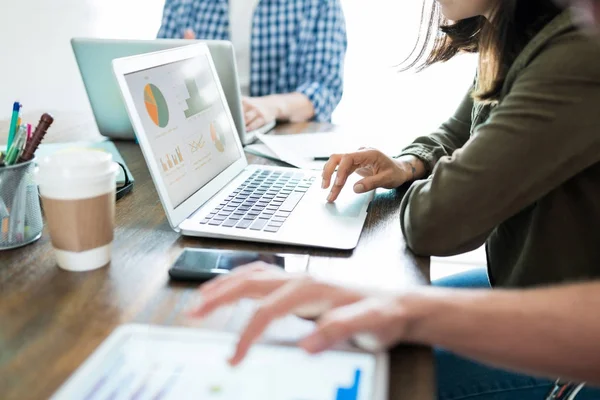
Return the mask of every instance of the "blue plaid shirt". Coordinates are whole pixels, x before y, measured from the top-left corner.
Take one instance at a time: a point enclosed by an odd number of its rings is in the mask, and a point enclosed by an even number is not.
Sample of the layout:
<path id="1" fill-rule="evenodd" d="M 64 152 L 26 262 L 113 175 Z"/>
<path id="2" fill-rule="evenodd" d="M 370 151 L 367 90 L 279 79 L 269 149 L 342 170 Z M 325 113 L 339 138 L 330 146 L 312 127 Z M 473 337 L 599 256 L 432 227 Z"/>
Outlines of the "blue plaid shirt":
<path id="1" fill-rule="evenodd" d="M 295 92 L 303 93 L 312 101 L 315 111 L 315 120 L 321 122 L 330 122 L 332 112 L 341 100 L 343 89 L 343 66 L 347 45 L 345 21 L 339 0 L 261 0 L 254 11 L 251 45 L 250 96 L 257 96 Z M 162 25 L 158 33 L 158 38 L 182 38 L 185 30 L 189 28 L 195 32 L 196 38 L 208 40 L 229 40 L 229 13 L 227 0 L 166 0 L 163 15 Z"/>

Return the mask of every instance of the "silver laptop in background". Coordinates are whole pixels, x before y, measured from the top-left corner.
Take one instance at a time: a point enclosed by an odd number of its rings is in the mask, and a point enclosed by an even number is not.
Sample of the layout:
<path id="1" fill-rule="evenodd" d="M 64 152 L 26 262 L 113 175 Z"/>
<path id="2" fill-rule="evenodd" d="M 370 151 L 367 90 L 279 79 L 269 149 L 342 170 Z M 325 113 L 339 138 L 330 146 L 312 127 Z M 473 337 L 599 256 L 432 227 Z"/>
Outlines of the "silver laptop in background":
<path id="1" fill-rule="evenodd" d="M 211 52 L 206 44 L 200 43 L 194 45 L 113 60 L 115 75 L 142 151 L 171 227 L 183 235 L 320 247 L 349 250 L 356 247 L 367 215 L 368 206 L 374 193 L 356 194 L 351 189 L 345 189 L 335 203 L 326 202 L 327 191 L 321 189 L 320 171 L 253 165 L 248 164 L 211 56 Z"/>
<path id="2" fill-rule="evenodd" d="M 263 126 L 253 131 L 246 132 L 234 50 L 231 42 L 227 41 L 210 40 L 206 41 L 177 39 L 133 40 L 82 38 L 72 38 L 71 44 L 75 57 L 99 131 L 103 135 L 112 139 L 134 139 L 135 135 L 112 70 L 112 59 L 131 56 L 184 46 L 200 42 L 207 44 L 215 64 L 238 134 L 243 145 L 249 144 L 255 140 L 257 132 L 263 134 L 274 128 L 275 122 Z"/>

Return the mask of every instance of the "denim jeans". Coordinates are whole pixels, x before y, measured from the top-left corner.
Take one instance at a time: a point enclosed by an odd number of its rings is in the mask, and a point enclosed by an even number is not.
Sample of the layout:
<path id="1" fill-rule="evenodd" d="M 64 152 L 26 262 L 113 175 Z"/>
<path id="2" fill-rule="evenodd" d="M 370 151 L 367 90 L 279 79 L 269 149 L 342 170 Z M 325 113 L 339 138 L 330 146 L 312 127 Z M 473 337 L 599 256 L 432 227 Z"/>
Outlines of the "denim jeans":
<path id="1" fill-rule="evenodd" d="M 554 384 L 554 380 L 540 379 L 489 367 L 461 357 L 442 349 L 434 349 L 437 373 L 438 400 L 544 400 Z M 432 286 L 467 288 L 490 288 L 486 270 L 482 268 L 451 276 L 432 282 Z M 600 389 L 592 388 L 587 386 L 577 395 L 576 400 L 600 400 Z"/>

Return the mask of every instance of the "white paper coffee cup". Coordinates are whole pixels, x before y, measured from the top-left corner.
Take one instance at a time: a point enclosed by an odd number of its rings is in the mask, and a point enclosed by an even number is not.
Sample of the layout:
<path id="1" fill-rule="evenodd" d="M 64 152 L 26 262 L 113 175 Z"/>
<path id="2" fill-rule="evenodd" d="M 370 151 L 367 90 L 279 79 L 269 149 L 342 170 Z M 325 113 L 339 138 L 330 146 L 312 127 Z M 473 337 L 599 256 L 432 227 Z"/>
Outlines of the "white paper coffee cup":
<path id="1" fill-rule="evenodd" d="M 111 259 L 114 224 L 116 177 L 119 167 L 112 159 L 112 155 L 106 152 L 90 149 L 70 149 L 55 153 L 39 160 L 35 173 L 51 238 L 57 262 L 61 268 L 72 271 L 88 271 L 108 265 Z"/>

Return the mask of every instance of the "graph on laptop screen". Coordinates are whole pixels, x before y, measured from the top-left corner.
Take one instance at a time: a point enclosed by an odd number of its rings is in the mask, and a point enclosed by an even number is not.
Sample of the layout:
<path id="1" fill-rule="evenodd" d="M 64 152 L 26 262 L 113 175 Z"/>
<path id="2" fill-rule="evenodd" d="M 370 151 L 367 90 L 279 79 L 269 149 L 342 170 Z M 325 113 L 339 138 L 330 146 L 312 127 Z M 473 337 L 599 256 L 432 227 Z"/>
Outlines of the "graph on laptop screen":
<path id="1" fill-rule="evenodd" d="M 141 119 L 145 134 L 151 146 L 152 153 L 168 192 L 171 203 L 176 207 L 242 156 L 234 141 L 236 133 L 226 114 L 226 104 L 219 94 L 217 79 L 211 70 L 207 56 L 201 56 L 127 74 L 125 78 L 133 98 L 136 110 Z"/>
<path id="2" fill-rule="evenodd" d="M 226 341 L 186 340 L 176 339 L 133 337 L 122 343 L 77 379 L 71 382 L 70 391 L 79 393 L 81 399 L 145 399 L 168 400 L 172 399 L 247 400 L 372 400 L 375 361 L 372 355 L 343 352 L 331 352 L 318 356 L 310 356 L 300 349 L 280 346 L 258 345 L 253 348 L 244 362 L 235 369 L 225 363 L 233 350 L 233 343 Z"/>

